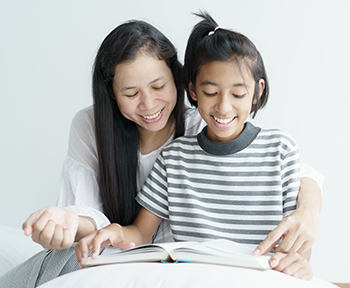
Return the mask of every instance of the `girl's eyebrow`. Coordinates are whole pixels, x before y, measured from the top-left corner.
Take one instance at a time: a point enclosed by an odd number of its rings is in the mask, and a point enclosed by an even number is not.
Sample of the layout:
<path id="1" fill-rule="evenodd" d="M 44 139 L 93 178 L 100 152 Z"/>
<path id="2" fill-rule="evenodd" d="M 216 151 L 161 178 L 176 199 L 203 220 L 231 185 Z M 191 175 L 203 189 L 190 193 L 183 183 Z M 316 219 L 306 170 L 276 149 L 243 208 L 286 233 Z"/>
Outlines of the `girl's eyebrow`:
<path id="1" fill-rule="evenodd" d="M 217 83 L 209 81 L 210 80 L 206 80 L 202 82 L 201 81 L 200 86 L 211 85 L 216 86 L 220 86 Z M 235 83 L 237 84 L 233 84 L 232 87 L 248 87 L 248 85 L 244 83 Z"/>
<path id="2" fill-rule="evenodd" d="M 150 85 L 161 80 L 165 79 L 165 76 L 163 75 L 161 76 L 160 76 L 150 82 L 149 81 L 149 85 Z M 134 86 L 128 86 L 121 88 L 120 91 L 123 92 L 129 90 L 135 89 L 138 87 Z"/>

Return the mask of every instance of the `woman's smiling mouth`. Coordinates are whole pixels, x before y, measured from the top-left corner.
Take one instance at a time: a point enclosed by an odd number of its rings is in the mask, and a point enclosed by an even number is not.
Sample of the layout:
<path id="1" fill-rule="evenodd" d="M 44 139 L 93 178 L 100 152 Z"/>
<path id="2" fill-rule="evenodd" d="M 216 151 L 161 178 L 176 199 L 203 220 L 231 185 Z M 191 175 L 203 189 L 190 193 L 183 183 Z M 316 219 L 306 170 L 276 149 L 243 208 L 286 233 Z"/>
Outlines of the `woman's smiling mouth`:
<path id="1" fill-rule="evenodd" d="M 162 109 L 155 113 L 156 114 L 149 115 L 145 116 L 147 115 L 140 115 L 141 117 L 147 120 L 151 120 L 155 119 L 161 114 L 164 109 L 163 107 Z"/>

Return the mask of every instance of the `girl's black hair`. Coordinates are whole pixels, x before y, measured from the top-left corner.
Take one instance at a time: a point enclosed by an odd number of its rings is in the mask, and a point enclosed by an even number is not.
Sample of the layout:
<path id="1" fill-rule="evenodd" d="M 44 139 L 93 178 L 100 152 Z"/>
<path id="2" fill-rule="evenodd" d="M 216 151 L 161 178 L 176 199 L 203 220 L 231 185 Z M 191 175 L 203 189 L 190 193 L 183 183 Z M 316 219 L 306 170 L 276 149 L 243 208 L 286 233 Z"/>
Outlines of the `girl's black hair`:
<path id="1" fill-rule="evenodd" d="M 195 25 L 188 40 L 185 54 L 185 58 L 183 72 L 183 79 L 189 102 L 197 108 L 197 102 L 190 97 L 189 88 L 190 83 L 195 84 L 200 68 L 204 65 L 214 61 L 235 61 L 241 67 L 242 63 L 246 64 L 250 70 L 251 74 L 255 81 L 255 90 L 253 99 L 257 101 L 256 104 L 252 104 L 251 114 L 253 113 L 252 117 L 254 118 L 258 110 L 266 104 L 269 93 L 269 84 L 262 57 L 253 43 L 245 36 L 239 33 L 229 30 L 220 28 L 216 29 L 219 26 L 207 12 L 201 12 L 195 15 L 204 19 Z M 259 99 L 259 86 L 257 85 L 260 79 L 265 80 L 265 89 Z"/>
<path id="2" fill-rule="evenodd" d="M 165 62 L 172 72 L 177 90 L 177 102 L 170 117 L 175 120 L 175 138 L 184 134 L 184 91 L 181 77 L 182 67 L 177 58 L 177 51 L 171 42 L 161 32 L 151 25 L 143 21 L 132 20 L 117 27 L 105 38 L 100 47 L 95 59 L 93 75 L 93 93 L 95 126 L 99 168 L 99 174 L 98 179 L 100 195 L 103 205 L 104 212 L 110 221 L 126 225 L 132 224 L 140 208 L 135 200 L 137 193 L 138 152 L 139 144 L 139 136 L 136 124 L 122 116 L 116 102 L 112 87 L 112 82 L 115 75 L 115 69 L 118 64 L 135 59 L 139 50 L 154 55 Z"/>

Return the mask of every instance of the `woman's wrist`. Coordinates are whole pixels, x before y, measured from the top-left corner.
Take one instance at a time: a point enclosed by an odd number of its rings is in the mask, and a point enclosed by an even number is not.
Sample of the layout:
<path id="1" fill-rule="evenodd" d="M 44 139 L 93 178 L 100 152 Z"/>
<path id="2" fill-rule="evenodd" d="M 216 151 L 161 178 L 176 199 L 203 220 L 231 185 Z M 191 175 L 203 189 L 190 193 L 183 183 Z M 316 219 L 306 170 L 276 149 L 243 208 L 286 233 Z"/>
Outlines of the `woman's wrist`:
<path id="1" fill-rule="evenodd" d="M 76 235 L 75 236 L 75 242 L 77 242 L 81 239 L 89 234 L 93 231 L 97 230 L 97 227 L 95 222 L 92 218 L 85 216 L 78 216 L 79 218 L 79 223 Z"/>

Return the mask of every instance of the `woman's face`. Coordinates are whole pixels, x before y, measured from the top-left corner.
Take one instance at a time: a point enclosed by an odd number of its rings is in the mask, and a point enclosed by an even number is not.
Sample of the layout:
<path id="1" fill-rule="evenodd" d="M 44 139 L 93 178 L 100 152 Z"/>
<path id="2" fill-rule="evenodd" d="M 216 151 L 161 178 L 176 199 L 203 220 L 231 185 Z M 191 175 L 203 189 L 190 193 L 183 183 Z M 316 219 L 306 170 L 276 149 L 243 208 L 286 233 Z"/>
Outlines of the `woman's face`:
<path id="1" fill-rule="evenodd" d="M 139 52 L 134 60 L 122 63 L 116 66 L 113 82 L 113 91 L 120 111 L 124 117 L 136 123 L 141 130 L 154 132 L 159 131 L 165 127 L 172 112 L 176 104 L 177 98 L 177 91 L 171 70 L 166 64 L 166 62 L 146 53 Z"/>

